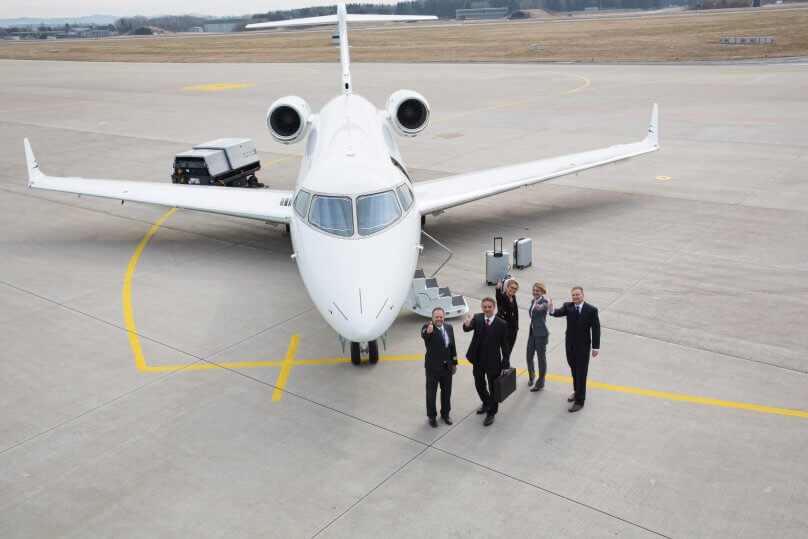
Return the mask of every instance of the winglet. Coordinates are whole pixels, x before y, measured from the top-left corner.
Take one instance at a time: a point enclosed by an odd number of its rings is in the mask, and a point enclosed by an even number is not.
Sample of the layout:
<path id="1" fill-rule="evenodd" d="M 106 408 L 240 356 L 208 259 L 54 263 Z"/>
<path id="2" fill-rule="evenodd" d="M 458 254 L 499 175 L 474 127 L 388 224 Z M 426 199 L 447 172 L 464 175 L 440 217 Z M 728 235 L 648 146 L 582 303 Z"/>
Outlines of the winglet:
<path id="1" fill-rule="evenodd" d="M 644 140 L 650 143 L 655 147 L 659 148 L 659 143 L 658 136 L 659 132 L 658 115 L 658 102 L 653 105 L 651 120 L 648 129 L 648 133 Z"/>
<path id="2" fill-rule="evenodd" d="M 28 139 L 24 137 L 24 147 L 26 156 L 29 181 L 29 187 L 34 187 L 37 181 L 41 179 L 44 175 L 39 169 L 39 167 Z"/>

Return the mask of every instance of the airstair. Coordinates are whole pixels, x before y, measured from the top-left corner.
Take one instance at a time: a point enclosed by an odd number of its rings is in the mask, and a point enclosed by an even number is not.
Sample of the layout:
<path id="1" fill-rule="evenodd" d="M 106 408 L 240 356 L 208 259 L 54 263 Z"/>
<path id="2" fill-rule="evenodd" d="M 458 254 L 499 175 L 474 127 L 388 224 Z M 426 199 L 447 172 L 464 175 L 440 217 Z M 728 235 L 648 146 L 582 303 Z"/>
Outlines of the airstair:
<path id="1" fill-rule="evenodd" d="M 410 291 L 406 301 L 406 306 L 415 313 L 430 318 L 434 308 L 439 307 L 443 308 L 446 319 L 464 315 L 469 311 L 463 295 L 453 295 L 448 287 L 440 287 L 435 276 L 451 257 L 452 253 L 449 249 L 422 230 L 422 234 L 431 240 L 440 247 L 448 251 L 449 255 L 445 261 L 427 279 L 423 269 L 416 269 L 412 282 Z"/>

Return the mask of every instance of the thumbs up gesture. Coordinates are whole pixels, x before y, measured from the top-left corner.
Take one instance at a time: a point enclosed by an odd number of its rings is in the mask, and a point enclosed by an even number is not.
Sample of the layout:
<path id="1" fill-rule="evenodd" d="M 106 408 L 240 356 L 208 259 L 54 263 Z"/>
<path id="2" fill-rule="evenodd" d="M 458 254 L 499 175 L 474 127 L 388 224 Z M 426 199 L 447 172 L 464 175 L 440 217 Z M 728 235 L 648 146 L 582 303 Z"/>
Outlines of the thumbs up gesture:
<path id="1" fill-rule="evenodd" d="M 548 301 L 548 308 L 549 310 L 553 310 L 554 309 L 553 305 L 553 301 L 554 300 L 550 299 Z"/>
<path id="2" fill-rule="evenodd" d="M 467 326 L 469 326 L 471 322 L 472 318 L 472 317 L 471 313 L 468 313 L 464 321 L 464 325 Z"/>
<path id="3" fill-rule="evenodd" d="M 431 334 L 433 332 L 434 326 L 433 328 L 433 323 L 430 321 L 428 325 L 426 330 L 427 334 Z"/>

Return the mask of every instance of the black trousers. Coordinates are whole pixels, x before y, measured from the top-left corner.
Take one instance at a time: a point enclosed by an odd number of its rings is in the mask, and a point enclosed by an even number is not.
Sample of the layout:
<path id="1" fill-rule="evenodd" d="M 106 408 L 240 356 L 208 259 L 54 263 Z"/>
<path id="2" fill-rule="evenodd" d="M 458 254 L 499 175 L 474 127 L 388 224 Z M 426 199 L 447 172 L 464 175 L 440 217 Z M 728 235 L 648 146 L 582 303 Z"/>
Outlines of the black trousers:
<path id="1" fill-rule="evenodd" d="M 440 415 L 443 417 L 448 417 L 450 413 L 450 403 L 452 384 L 452 374 L 449 366 L 445 366 L 442 372 L 436 372 L 425 369 L 426 377 L 426 399 L 427 417 L 434 418 L 437 416 L 436 403 L 437 390 L 440 386 L 441 398 L 441 406 Z"/>
<path id="2" fill-rule="evenodd" d="M 517 337 L 518 329 L 515 329 L 509 328 L 509 352 L 512 352 Z"/>
<path id="3" fill-rule="evenodd" d="M 480 367 L 475 364 L 473 371 L 475 386 L 482 403 L 487 409 L 487 414 L 492 416 L 496 414 L 498 410 L 498 403 L 493 397 L 493 383 L 496 376 L 489 375 Z"/>
<path id="4" fill-rule="evenodd" d="M 584 346 L 580 345 L 574 346 L 571 342 L 566 342 L 566 355 L 568 364 L 571 370 L 575 395 L 575 403 L 583 406 L 586 395 L 586 381 L 588 372 L 589 358 L 591 350 L 589 346 Z"/>

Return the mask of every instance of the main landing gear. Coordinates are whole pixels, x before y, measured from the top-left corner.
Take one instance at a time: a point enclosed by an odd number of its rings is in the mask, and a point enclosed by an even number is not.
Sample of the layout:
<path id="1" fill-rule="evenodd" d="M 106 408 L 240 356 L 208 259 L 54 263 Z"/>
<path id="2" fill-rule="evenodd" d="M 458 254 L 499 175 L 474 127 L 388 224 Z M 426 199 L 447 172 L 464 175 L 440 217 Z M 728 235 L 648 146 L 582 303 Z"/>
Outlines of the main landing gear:
<path id="1" fill-rule="evenodd" d="M 372 340 L 374 341 L 360 343 L 354 342 L 350 342 L 351 362 L 355 365 L 360 365 L 363 358 L 368 358 L 371 364 L 376 364 L 379 359 L 379 353 L 377 340 Z"/>

